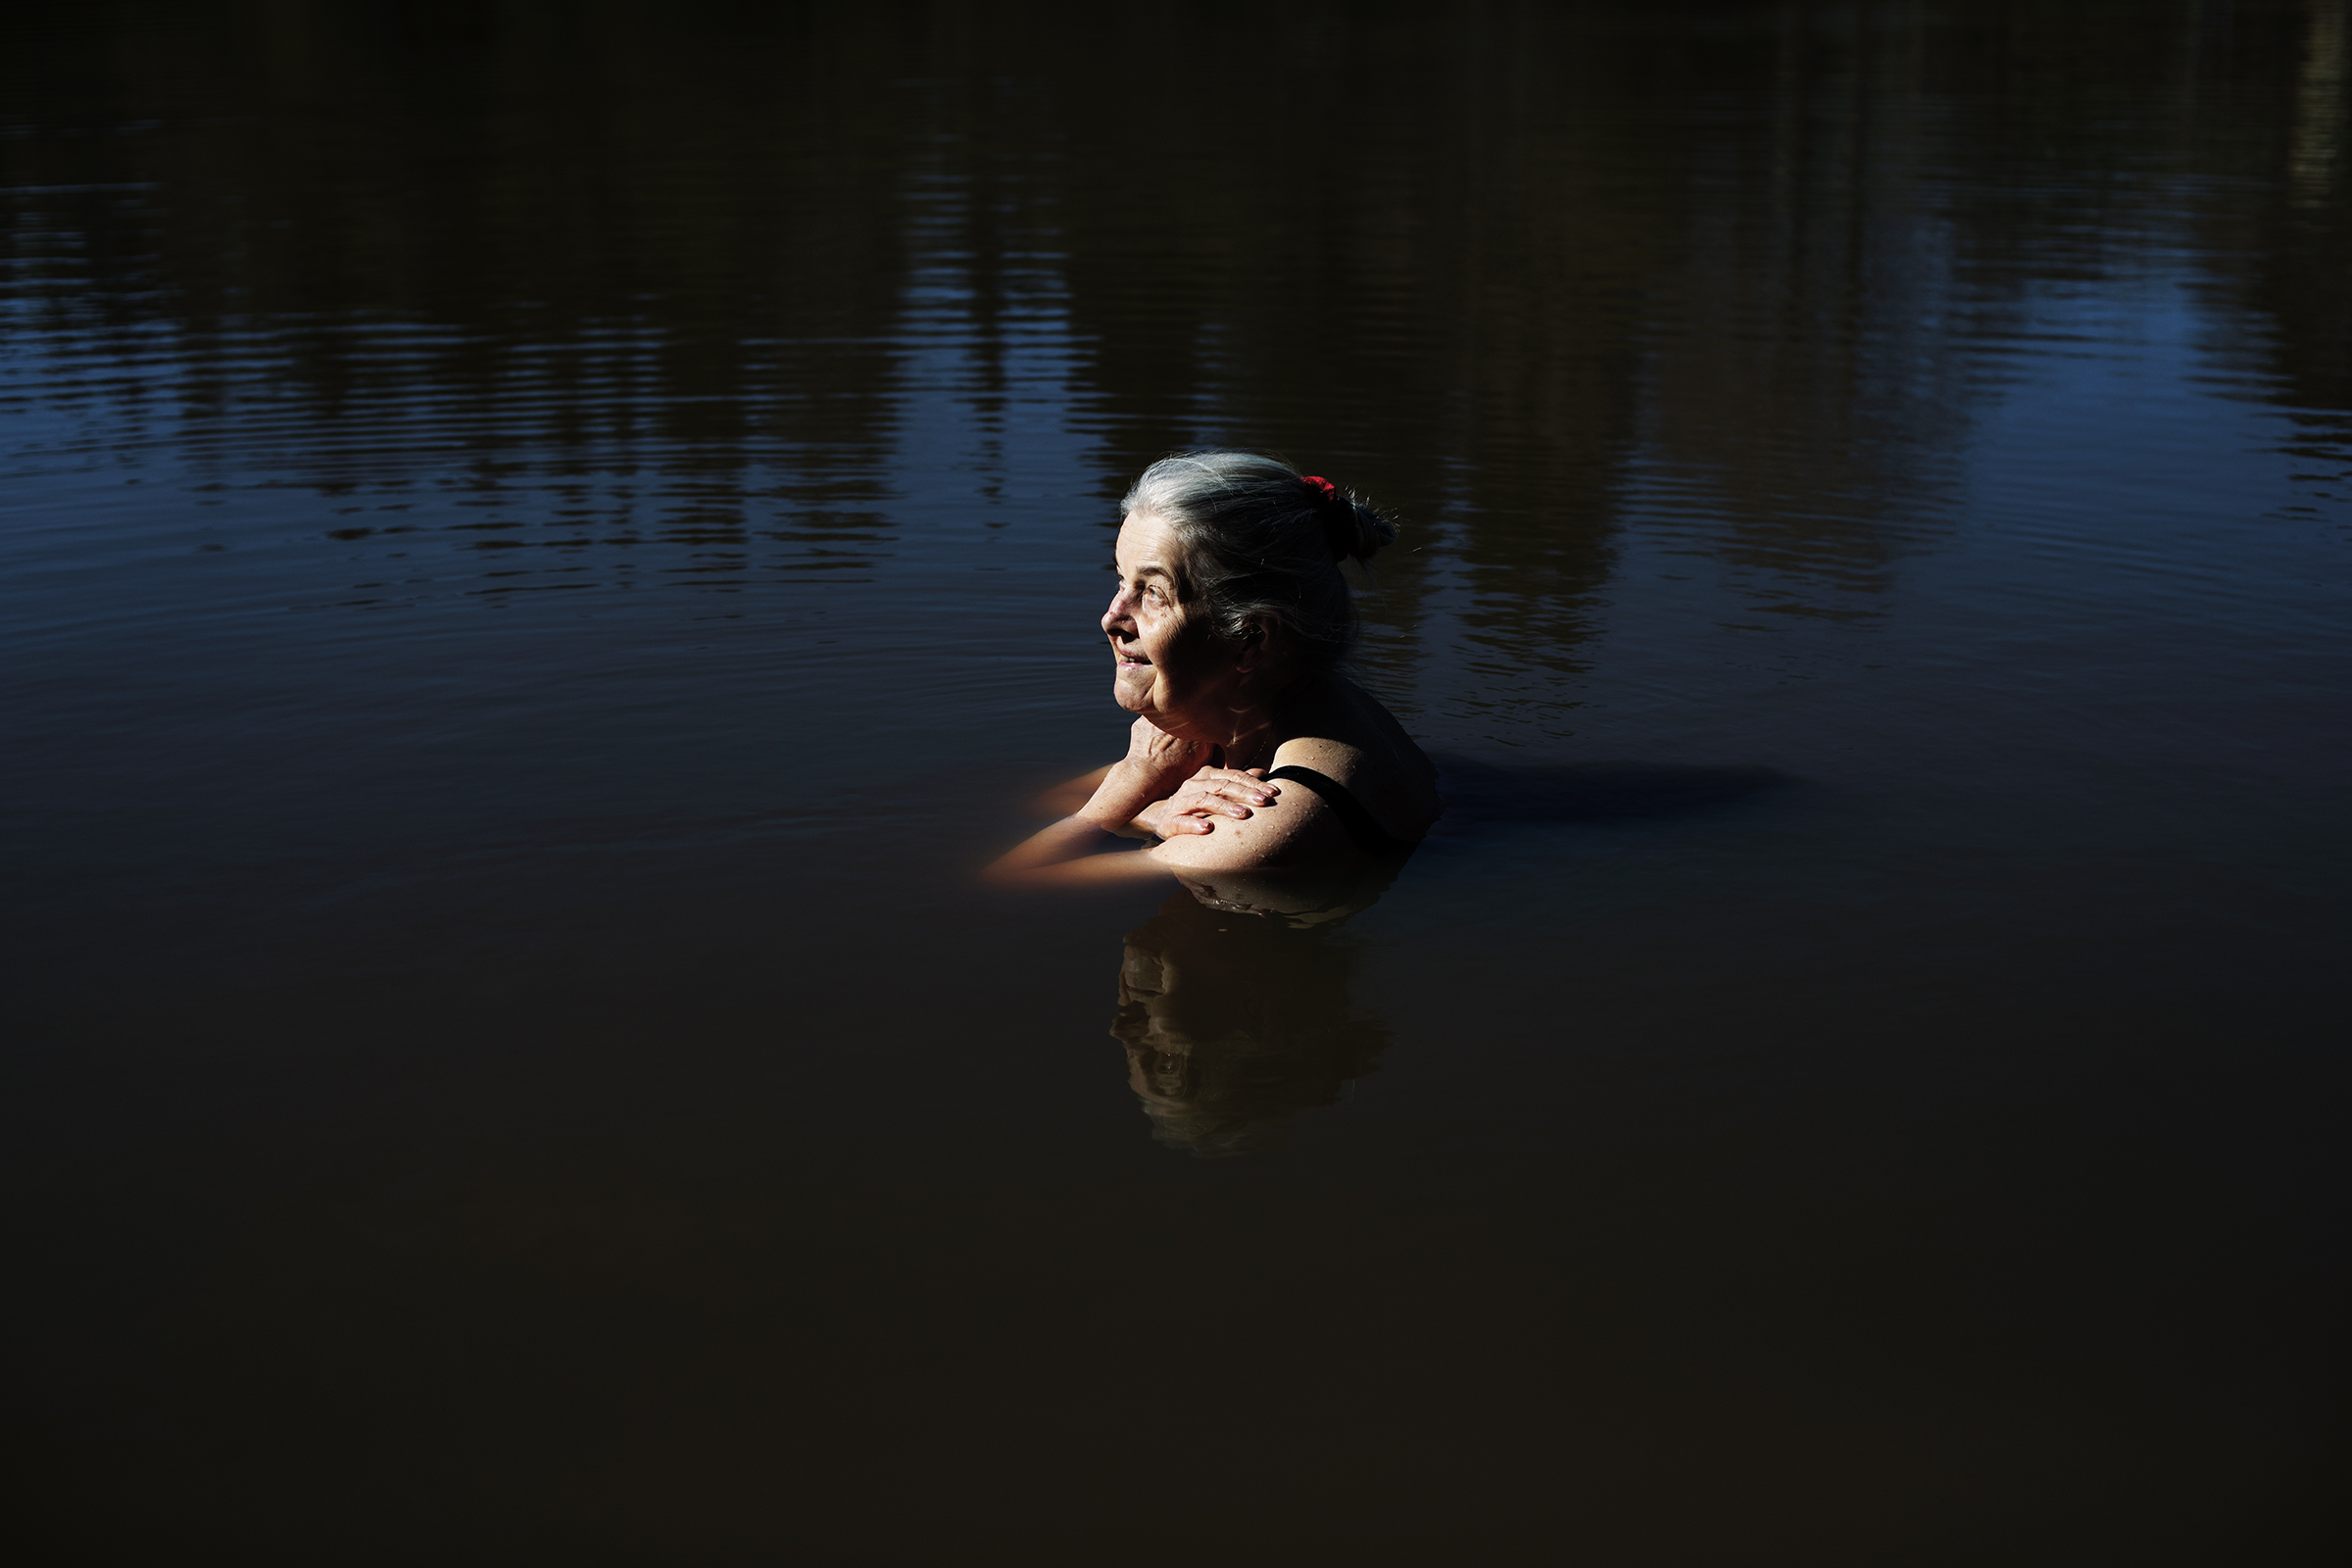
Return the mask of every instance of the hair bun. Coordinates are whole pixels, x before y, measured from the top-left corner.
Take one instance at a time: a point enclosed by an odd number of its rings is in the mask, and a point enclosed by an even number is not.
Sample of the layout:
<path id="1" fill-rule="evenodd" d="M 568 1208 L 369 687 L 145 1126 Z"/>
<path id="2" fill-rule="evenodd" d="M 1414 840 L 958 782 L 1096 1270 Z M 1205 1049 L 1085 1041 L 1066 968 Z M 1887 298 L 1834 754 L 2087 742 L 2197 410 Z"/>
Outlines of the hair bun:
<path id="1" fill-rule="evenodd" d="M 1321 510 L 1325 536 L 1335 563 L 1350 558 L 1364 561 L 1397 536 L 1395 524 L 1339 489 L 1334 483 L 1319 474 L 1299 475 L 1299 481 L 1307 490 L 1310 503 Z"/>
<path id="2" fill-rule="evenodd" d="M 1327 511 L 1325 526 L 1334 554 L 1335 562 L 1351 558 L 1363 563 L 1398 536 L 1396 524 L 1374 509 L 1336 491 L 1333 500 Z"/>

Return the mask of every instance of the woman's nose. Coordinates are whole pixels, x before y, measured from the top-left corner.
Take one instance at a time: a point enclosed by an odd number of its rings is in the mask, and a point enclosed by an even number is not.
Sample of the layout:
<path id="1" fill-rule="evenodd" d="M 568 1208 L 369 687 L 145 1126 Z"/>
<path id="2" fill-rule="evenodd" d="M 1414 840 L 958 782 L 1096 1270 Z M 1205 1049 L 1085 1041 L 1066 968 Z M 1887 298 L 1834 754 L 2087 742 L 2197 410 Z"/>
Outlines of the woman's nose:
<path id="1" fill-rule="evenodd" d="M 1131 621 L 1127 591 L 1123 588 L 1114 594 L 1102 618 L 1101 624 L 1105 632 L 1114 632 Z"/>

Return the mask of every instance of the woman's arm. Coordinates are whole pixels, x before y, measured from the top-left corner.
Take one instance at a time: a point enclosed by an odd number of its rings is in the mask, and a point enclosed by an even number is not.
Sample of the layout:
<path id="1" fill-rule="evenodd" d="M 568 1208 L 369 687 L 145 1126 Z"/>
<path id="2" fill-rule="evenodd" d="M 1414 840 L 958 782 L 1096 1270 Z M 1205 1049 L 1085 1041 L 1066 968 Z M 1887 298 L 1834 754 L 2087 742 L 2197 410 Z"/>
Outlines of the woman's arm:
<path id="1" fill-rule="evenodd" d="M 986 879 L 1008 886 L 1081 886 L 1156 879 L 1184 869 L 1218 870 L 1252 869 L 1268 864 L 1319 827 L 1329 831 L 1328 812 L 1311 793 L 1303 794 L 1289 812 L 1262 819 L 1257 813 L 1280 806 L 1281 785 L 1263 780 L 1257 772 L 1202 767 L 1168 799 L 1152 803 L 1127 820 L 1139 823 L 1156 822 L 1160 841 L 1142 851 L 1124 851 L 1117 844 L 1118 813 L 1133 807 L 1123 788 L 1137 788 L 1114 765 L 1081 810 L 1038 832 L 986 868 Z"/>
<path id="2" fill-rule="evenodd" d="M 984 877 L 1004 886 L 1074 887 L 1152 880 L 1188 872 L 1247 871 L 1326 860 L 1346 854 L 1350 846 L 1330 808 L 1311 792 L 1302 791 L 1287 807 L 1267 793 L 1248 795 L 1260 808 L 1236 808 L 1226 791 L 1233 788 L 1217 769 L 1218 777 L 1189 782 L 1173 801 L 1157 803 L 1152 811 L 1167 811 L 1198 796 L 1214 803 L 1196 813 L 1169 814 L 1164 841 L 1140 850 L 1126 849 L 1104 820 L 1125 803 L 1099 795 L 1080 812 L 1042 829 L 988 867 Z M 1262 784 L 1262 791 L 1279 793 L 1280 785 Z M 1115 768 L 1103 789 L 1114 788 Z M 1242 776 L 1243 784 L 1263 783 Z"/>
<path id="3" fill-rule="evenodd" d="M 1037 833 L 990 865 L 984 874 L 991 881 L 1015 885 L 1071 885 L 1165 875 L 1165 870 L 1145 854 L 1115 849 L 1117 833 L 1193 772 L 1209 748 L 1169 735 L 1141 717 L 1131 726 L 1129 756 L 1102 771 L 1092 793 L 1076 811 Z"/>
<path id="4" fill-rule="evenodd" d="M 1244 818 L 1281 793 L 1281 785 L 1263 782 L 1264 769 L 1237 770 L 1204 766 L 1181 783 L 1169 798 L 1152 801 L 1126 823 L 1108 829 L 1121 837 L 1154 840 L 1205 831 L 1199 819 L 1212 813 Z M 1087 807 L 1117 764 L 1108 764 L 1039 793 L 1028 805 L 1034 815 L 1057 819 L 1074 816 Z"/>
<path id="5" fill-rule="evenodd" d="M 1121 762 L 1103 770 L 1094 790 L 1076 811 L 1045 827 L 992 863 L 983 874 L 988 881 L 1015 886 L 1071 886 L 1157 878 L 1168 873 L 1150 854 L 1125 847 L 1121 832 L 1136 832 L 1135 815 L 1152 803 L 1135 799 L 1147 787 L 1136 782 L 1143 770 Z"/>
<path id="6" fill-rule="evenodd" d="M 1129 755 L 1119 762 L 1048 793 L 1047 802 L 1091 782 L 1093 788 L 1077 808 L 1001 858 L 985 873 L 989 880 L 1019 885 L 1068 885 L 1161 876 L 1167 872 L 1154 858 L 1117 848 L 1116 838 L 1129 833 L 1152 838 L 1208 834 L 1210 812 L 1247 818 L 1252 803 L 1263 806 L 1280 793 L 1280 787 L 1242 773 L 1202 766 L 1214 748 L 1173 737 L 1140 717 L 1131 729 Z"/>
<path id="7" fill-rule="evenodd" d="M 1115 764 L 1107 764 L 1041 792 L 1028 805 L 1034 815 L 1057 819 L 1073 815 L 1086 805 Z"/>
<path id="8" fill-rule="evenodd" d="M 1077 814 L 1048 825 L 985 868 L 984 879 L 1001 885 L 1030 887 L 1080 886 L 1160 879 L 1171 874 L 1148 850 L 1130 847 L 1117 836 Z"/>

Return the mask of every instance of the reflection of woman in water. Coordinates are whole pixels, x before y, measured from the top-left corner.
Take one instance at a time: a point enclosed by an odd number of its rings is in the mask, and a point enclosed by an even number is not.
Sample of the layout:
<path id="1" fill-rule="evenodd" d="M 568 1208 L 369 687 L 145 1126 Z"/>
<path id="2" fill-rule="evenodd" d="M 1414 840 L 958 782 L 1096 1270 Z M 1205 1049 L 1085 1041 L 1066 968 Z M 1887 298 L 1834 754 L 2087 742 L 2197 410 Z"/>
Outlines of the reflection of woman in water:
<path id="1" fill-rule="evenodd" d="M 1354 946 L 1337 935 L 1342 919 L 1377 897 L 1393 866 L 1344 880 L 1282 878 L 1274 888 L 1251 887 L 1248 877 L 1225 880 L 1222 899 L 1180 893 L 1128 938 L 1112 1032 L 1126 1049 L 1130 1080 L 1160 1143 L 1200 1155 L 1231 1155 L 1262 1148 L 1298 1112 L 1334 1102 L 1346 1082 L 1369 1072 L 1388 1039 L 1384 1025 L 1352 1015 L 1348 989 L 1355 965 Z"/>
<path id="2" fill-rule="evenodd" d="M 1063 816 L 995 862 L 991 878 L 1015 884 L 1078 884 L 1180 874 L 1189 882 L 1225 873 L 1321 867 L 1402 852 L 1425 834 L 1440 812 L 1434 767 L 1384 708 L 1338 669 L 1353 639 L 1356 619 L 1340 562 L 1367 559 L 1396 533 L 1390 521 L 1326 481 L 1250 453 L 1203 452 L 1155 462 L 1127 496 L 1115 556 L 1120 584 L 1102 621 L 1114 661 L 1114 699 L 1135 714 L 1127 758 L 1054 792 Z M 1117 838 L 1146 839 L 1142 853 L 1122 852 Z"/>

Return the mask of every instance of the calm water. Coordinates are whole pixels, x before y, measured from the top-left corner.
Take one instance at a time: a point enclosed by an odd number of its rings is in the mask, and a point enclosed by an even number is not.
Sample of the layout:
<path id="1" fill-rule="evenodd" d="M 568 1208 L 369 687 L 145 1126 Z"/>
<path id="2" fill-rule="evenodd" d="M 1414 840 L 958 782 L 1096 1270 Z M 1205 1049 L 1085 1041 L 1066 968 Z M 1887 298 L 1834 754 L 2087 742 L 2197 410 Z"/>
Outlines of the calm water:
<path id="1" fill-rule="evenodd" d="M 2344 2 L 1406 5 L 54 4 L 0 11 L 0 828 L 7 836 L 13 1533 L 39 1562 L 1061 1564 L 2287 1564 L 2342 1549 L 2345 700 L 2352 677 L 2352 13 Z M 971 869 L 1025 829 L 1025 794 L 1118 753 L 1098 634 L 1116 495 L 1150 457 L 1201 442 L 1270 448 L 1380 498 L 1408 529 L 1368 589 L 1363 676 L 1450 767 L 1452 813 L 1403 874 L 1346 918 L 1279 926 L 1154 893 L 1055 901 L 980 890 Z"/>

